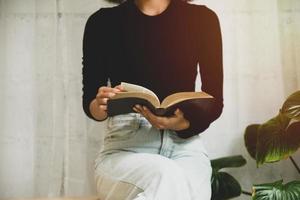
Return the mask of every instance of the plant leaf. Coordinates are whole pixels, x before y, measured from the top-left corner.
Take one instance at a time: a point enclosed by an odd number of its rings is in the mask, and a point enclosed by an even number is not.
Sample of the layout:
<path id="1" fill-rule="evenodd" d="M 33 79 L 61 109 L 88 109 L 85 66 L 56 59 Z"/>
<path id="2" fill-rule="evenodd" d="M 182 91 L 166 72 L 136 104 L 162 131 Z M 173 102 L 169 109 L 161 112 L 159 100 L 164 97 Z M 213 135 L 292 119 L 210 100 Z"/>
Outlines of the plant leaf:
<path id="1" fill-rule="evenodd" d="M 293 181 L 288 183 L 284 185 L 282 180 L 280 180 L 273 183 L 268 183 L 256 185 L 253 186 L 253 195 L 252 200 L 299 200 L 300 198 L 300 181 Z"/>
<path id="2" fill-rule="evenodd" d="M 289 118 L 297 120 L 300 120 L 300 91 L 298 91 L 290 95 L 284 103 L 281 110 L 282 113 L 287 115 Z"/>
<path id="3" fill-rule="evenodd" d="M 229 174 L 225 172 L 215 172 L 217 173 L 213 173 L 211 183 L 212 181 L 212 195 L 211 200 L 223 200 L 233 198 L 241 195 L 241 187 L 238 181 L 233 177 Z"/>
<path id="4" fill-rule="evenodd" d="M 246 148 L 248 152 L 253 159 L 256 159 L 256 153 L 257 141 L 258 129 L 260 125 L 258 124 L 252 124 L 247 127 L 244 134 L 244 140 Z"/>
<path id="5" fill-rule="evenodd" d="M 263 124 L 258 128 L 257 142 L 256 153 L 256 157 L 257 165 L 260 165 L 266 162 L 275 162 L 280 160 L 286 158 L 292 154 L 299 148 L 300 144 L 300 136 L 299 132 L 300 128 L 300 122 L 295 122 L 290 124 L 290 118 L 283 114 L 279 113 L 279 115 Z"/>
<path id="6" fill-rule="evenodd" d="M 232 156 L 224 157 L 212 160 L 211 161 L 212 168 L 216 171 L 218 171 L 223 168 L 240 167 L 245 165 L 246 164 L 246 160 L 240 155 L 234 155 L 236 156 Z"/>
<path id="7" fill-rule="evenodd" d="M 220 169 L 231 167 L 240 167 L 246 164 L 246 160 L 240 155 L 235 155 L 237 156 L 232 156 L 219 158 L 217 159 L 211 160 L 211 164 L 213 171 L 211 180 L 212 184 L 212 200 L 223 200 L 235 197 L 240 196 L 241 192 L 241 187 L 238 181 L 233 177 L 227 173 L 225 172 L 219 172 Z"/>

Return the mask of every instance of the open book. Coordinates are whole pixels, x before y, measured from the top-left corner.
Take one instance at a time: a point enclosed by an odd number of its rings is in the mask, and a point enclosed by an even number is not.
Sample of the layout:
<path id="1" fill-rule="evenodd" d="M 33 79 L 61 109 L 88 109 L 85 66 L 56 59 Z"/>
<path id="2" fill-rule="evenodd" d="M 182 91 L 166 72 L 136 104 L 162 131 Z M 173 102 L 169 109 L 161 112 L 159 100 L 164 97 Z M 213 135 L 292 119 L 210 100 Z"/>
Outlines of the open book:
<path id="1" fill-rule="evenodd" d="M 212 103 L 214 99 L 212 96 L 204 92 L 180 92 L 172 94 L 168 96 L 161 102 L 155 93 L 148 89 L 144 87 L 138 85 L 122 82 L 121 83 L 125 91 L 118 93 L 110 99 L 109 99 L 107 103 L 108 109 L 107 108 L 108 116 L 112 116 L 120 114 L 124 114 L 128 113 L 135 112 L 133 109 L 134 105 L 138 104 L 146 107 L 152 111 L 155 115 L 164 116 L 169 116 L 173 115 L 176 109 L 184 107 L 185 105 L 196 101 L 198 106 L 200 105 L 205 107 Z"/>

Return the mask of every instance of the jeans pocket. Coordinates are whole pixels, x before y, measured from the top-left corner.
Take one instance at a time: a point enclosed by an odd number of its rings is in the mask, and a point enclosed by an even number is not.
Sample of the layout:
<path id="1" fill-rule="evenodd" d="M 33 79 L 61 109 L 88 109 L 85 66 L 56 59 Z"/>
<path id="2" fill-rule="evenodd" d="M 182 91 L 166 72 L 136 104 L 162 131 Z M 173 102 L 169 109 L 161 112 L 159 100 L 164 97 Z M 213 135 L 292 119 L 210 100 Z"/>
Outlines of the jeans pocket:
<path id="1" fill-rule="evenodd" d="M 133 137 L 136 133 L 139 128 L 140 124 L 140 117 L 138 113 L 127 113 L 129 114 L 124 114 L 118 115 L 111 117 L 108 118 L 107 127 L 107 132 L 105 137 L 105 141 L 125 140 L 126 140 Z"/>

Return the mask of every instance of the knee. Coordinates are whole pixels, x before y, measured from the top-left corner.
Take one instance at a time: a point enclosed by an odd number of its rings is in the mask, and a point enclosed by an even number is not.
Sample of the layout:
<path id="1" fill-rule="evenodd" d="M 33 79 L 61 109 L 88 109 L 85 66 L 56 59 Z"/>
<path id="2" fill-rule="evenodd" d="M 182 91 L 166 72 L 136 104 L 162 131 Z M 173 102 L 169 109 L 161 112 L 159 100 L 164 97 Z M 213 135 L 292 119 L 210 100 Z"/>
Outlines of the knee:
<path id="1" fill-rule="evenodd" d="M 155 160 L 150 167 L 152 172 L 151 175 L 160 179 L 164 179 L 165 178 L 171 180 L 175 180 L 173 181 L 180 179 L 184 177 L 184 172 L 182 168 L 175 162 L 172 160 L 161 156 L 160 158 Z"/>

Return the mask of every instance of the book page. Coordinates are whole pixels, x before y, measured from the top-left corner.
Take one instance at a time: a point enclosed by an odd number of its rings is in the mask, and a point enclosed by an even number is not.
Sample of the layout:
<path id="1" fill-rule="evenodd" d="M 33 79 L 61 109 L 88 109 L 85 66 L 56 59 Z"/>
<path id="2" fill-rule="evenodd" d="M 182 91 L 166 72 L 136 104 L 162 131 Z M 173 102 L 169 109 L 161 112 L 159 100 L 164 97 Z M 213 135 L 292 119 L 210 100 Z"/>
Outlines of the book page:
<path id="1" fill-rule="evenodd" d="M 162 108 L 166 108 L 180 102 L 187 100 L 193 99 L 208 98 L 213 98 L 212 96 L 204 92 L 178 92 L 180 93 L 175 93 L 167 97 L 162 101 L 161 106 Z"/>
<path id="2" fill-rule="evenodd" d="M 129 92 L 136 92 L 145 93 L 155 97 L 158 102 L 159 102 L 159 99 L 156 94 L 152 91 L 142 86 L 134 84 L 123 82 L 121 82 L 121 87 L 122 85 L 124 89 Z"/>

